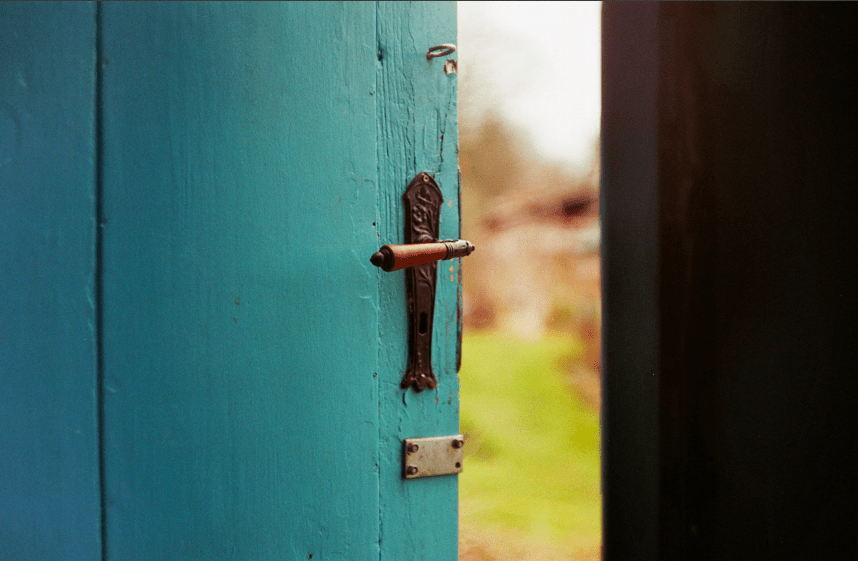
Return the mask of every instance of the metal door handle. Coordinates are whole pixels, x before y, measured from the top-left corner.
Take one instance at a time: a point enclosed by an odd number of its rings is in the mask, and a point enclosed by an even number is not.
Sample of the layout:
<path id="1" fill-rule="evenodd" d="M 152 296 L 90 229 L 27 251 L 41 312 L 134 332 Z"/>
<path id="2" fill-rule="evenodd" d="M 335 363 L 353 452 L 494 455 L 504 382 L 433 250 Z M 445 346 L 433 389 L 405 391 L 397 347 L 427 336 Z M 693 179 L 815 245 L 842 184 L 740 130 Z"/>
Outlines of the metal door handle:
<path id="1" fill-rule="evenodd" d="M 390 272 L 414 266 L 422 265 L 436 261 L 468 256 L 475 250 L 474 246 L 471 242 L 464 240 L 442 240 L 444 241 L 413 244 L 385 245 L 370 257 L 371 263 L 385 271 Z"/>
<path id="2" fill-rule="evenodd" d="M 469 255 L 474 249 L 473 243 L 463 240 L 438 241 L 440 211 L 443 198 L 440 189 L 432 177 L 426 171 L 417 174 L 409 184 L 403 196 L 406 208 L 405 217 L 405 244 L 382 246 L 370 259 L 371 263 L 388 272 L 406 268 L 406 276 L 410 334 L 409 364 L 401 383 L 403 390 L 411 387 L 417 392 L 438 386 L 431 364 L 432 333 L 438 260 Z"/>

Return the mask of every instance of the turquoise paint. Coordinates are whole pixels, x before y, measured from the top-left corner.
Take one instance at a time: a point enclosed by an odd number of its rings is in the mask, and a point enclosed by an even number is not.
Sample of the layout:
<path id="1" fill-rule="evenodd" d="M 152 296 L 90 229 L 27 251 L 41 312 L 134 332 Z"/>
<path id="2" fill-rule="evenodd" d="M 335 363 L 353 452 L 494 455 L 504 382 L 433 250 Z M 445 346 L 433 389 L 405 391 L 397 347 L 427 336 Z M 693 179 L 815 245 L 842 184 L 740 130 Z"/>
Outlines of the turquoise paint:
<path id="1" fill-rule="evenodd" d="M 398 386 L 407 365 L 407 321 L 404 272 L 378 273 L 380 310 L 379 325 L 380 472 L 381 560 L 453 560 L 457 558 L 457 477 L 451 476 L 404 481 L 401 476 L 402 438 L 458 434 L 459 387 L 456 366 L 458 325 L 457 296 L 460 265 L 457 261 L 443 261 L 439 263 L 433 341 L 433 367 L 439 382 L 437 389 L 404 394 Z M 457 77 L 441 70 L 447 57 L 426 61 L 426 51 L 434 45 L 456 42 L 456 11 L 454 2 L 413 3 L 381 2 L 378 6 L 378 35 L 380 60 L 378 64 L 379 128 L 379 234 L 381 243 L 402 243 L 404 226 L 401 192 L 416 172 L 427 171 L 435 177 L 445 197 L 440 218 L 441 239 L 459 238 L 458 178 Z"/>
<path id="2" fill-rule="evenodd" d="M 368 257 L 376 248 L 375 5 L 356 3 L 111 3 L 103 5 L 104 220 L 104 357 L 107 555 L 111 559 L 358 559 L 378 558 L 377 404 L 375 370 L 377 359 L 377 278 Z"/>
<path id="3" fill-rule="evenodd" d="M 95 16 L 92 4 L 2 2 L 0 6 L 0 290 L 3 300 L 0 328 L 0 560 L 98 559 L 100 552 L 100 502 L 99 497 L 95 317 L 95 195 L 94 168 Z"/>
<path id="4" fill-rule="evenodd" d="M 367 259 L 381 244 L 402 240 L 402 191 L 417 171 L 432 172 L 445 194 L 441 237 L 458 237 L 456 78 L 442 73 L 443 60 L 425 61 L 426 48 L 455 40 L 455 3 L 166 3 L 0 4 L 0 155 L 0 187 L 4 197 L 0 261 L 9 317 L 0 328 L 0 449 L 0 559 L 312 559 L 456 559 L 456 477 L 402 481 L 401 438 L 458 432 L 458 386 L 455 369 L 459 264 L 444 261 L 439 268 L 433 353 L 439 389 L 418 394 L 397 388 L 405 367 L 407 330 L 403 273 L 380 273 Z M 99 473 L 99 433 L 103 471 Z"/>

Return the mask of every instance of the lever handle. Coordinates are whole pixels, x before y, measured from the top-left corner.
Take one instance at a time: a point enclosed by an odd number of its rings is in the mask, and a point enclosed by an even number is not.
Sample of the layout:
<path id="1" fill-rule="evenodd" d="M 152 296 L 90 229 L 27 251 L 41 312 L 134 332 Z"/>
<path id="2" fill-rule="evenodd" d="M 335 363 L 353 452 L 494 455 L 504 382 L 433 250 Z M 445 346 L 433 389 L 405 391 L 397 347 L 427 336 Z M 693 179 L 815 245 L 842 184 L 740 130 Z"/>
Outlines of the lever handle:
<path id="1" fill-rule="evenodd" d="M 420 172 L 412 179 L 403 195 L 405 207 L 405 244 L 384 246 L 370 258 L 370 262 L 388 272 L 405 268 L 405 278 L 407 289 L 407 307 L 410 320 L 409 336 L 410 346 L 408 365 L 400 386 L 404 389 L 413 388 L 415 392 L 436 388 L 438 383 L 433 371 L 431 359 L 437 265 L 436 261 L 470 254 L 474 248 L 472 243 L 462 240 L 439 241 L 439 223 L 441 207 L 443 200 L 442 192 L 432 176 L 427 172 Z"/>
<path id="2" fill-rule="evenodd" d="M 474 245 L 467 240 L 443 240 L 445 241 L 414 244 L 384 245 L 369 258 L 372 264 L 389 272 L 442 260 L 468 256 L 475 250 Z"/>

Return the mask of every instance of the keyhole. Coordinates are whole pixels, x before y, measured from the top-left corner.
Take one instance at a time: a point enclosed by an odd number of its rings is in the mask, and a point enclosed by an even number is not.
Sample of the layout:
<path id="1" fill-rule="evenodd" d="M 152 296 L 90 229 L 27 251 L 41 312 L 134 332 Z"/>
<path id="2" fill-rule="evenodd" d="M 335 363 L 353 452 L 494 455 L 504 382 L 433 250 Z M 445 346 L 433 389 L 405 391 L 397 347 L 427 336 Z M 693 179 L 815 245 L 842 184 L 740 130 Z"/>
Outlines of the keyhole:
<path id="1" fill-rule="evenodd" d="M 427 312 L 421 312 L 420 317 L 419 330 L 419 334 L 424 335 L 427 331 Z"/>

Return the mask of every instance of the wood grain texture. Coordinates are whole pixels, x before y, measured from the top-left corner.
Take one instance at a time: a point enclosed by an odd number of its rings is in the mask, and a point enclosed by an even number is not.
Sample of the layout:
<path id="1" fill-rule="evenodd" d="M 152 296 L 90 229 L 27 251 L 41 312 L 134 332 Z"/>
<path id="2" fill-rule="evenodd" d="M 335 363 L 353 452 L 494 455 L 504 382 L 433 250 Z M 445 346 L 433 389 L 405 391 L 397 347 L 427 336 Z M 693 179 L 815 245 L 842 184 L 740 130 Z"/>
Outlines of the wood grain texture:
<path id="1" fill-rule="evenodd" d="M 104 357 L 107 559 L 324 559 L 365 560 L 378 558 L 378 404 L 376 370 L 378 355 L 378 274 L 367 258 L 376 250 L 376 6 L 370 3 L 120 3 L 103 5 L 104 93 Z"/>
<path id="2" fill-rule="evenodd" d="M 404 272 L 379 273 L 379 372 L 380 426 L 379 443 L 380 475 L 381 560 L 455 560 L 457 556 L 457 477 L 447 476 L 405 481 L 402 477 L 402 438 L 458 434 L 459 387 L 456 369 L 456 346 L 458 330 L 457 295 L 460 266 L 458 260 L 439 263 L 433 338 L 433 367 L 440 385 L 433 390 L 403 392 L 399 385 L 407 364 L 407 317 Z M 426 61 L 426 51 L 434 45 L 456 42 L 456 10 L 454 2 L 411 3 L 378 2 L 378 83 L 379 245 L 404 241 L 402 193 L 417 172 L 426 171 L 435 178 L 445 196 L 440 218 L 440 239 L 459 238 L 457 150 L 457 78 L 442 71 L 445 58 Z"/>
<path id="3" fill-rule="evenodd" d="M 0 332 L 0 560 L 98 559 L 101 553 L 98 455 L 95 287 L 95 160 L 94 120 L 95 64 L 95 24 L 94 5 L 74 3 L 0 3 L 0 291 L 4 299 Z"/>
<path id="4" fill-rule="evenodd" d="M 401 477 L 401 438 L 458 433 L 458 383 L 456 375 L 460 269 L 455 261 L 439 267 L 433 350 L 439 389 L 418 395 L 398 389 L 407 359 L 404 273 L 382 274 L 367 261 L 381 241 L 402 242 L 402 190 L 417 170 L 433 173 L 444 194 L 440 238 L 458 238 L 456 80 L 424 56 L 430 46 L 455 40 L 455 4 L 280 3 L 34 4 L 0 4 L 0 213 L 0 283 L 10 303 L 0 336 L 0 470 L 0 559 L 456 559 L 456 477 L 442 477 L 405 483 Z M 98 395 L 104 408 L 99 428 Z"/>

